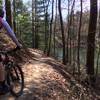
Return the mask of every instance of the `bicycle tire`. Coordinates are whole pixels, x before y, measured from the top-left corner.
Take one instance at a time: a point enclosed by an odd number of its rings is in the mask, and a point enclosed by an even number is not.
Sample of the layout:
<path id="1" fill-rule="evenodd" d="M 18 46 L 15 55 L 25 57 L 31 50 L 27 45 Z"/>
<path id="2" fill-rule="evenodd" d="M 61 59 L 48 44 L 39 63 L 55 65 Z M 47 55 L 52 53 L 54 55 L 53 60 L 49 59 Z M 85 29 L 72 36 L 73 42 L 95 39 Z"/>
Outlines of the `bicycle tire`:
<path id="1" fill-rule="evenodd" d="M 22 95 L 24 87 L 24 76 L 22 70 L 20 66 L 16 64 L 12 64 L 10 68 L 10 70 L 7 76 L 8 78 L 7 77 L 7 82 L 10 87 L 10 91 L 13 96 L 18 97 Z M 14 73 L 13 71 L 13 74 L 17 74 L 16 77 L 18 75 L 18 71 L 17 73 L 18 70 L 21 76 L 21 80 L 23 82 L 21 83 L 21 87 L 20 91 L 16 93 L 13 89 L 13 87 L 11 85 L 12 80 L 14 82 L 15 81 L 12 76 L 11 70 L 15 70 L 16 72 Z M 15 68 L 17 68 L 17 72 L 16 70 Z M 14 83 L 14 85 L 15 85 L 15 84 Z"/>

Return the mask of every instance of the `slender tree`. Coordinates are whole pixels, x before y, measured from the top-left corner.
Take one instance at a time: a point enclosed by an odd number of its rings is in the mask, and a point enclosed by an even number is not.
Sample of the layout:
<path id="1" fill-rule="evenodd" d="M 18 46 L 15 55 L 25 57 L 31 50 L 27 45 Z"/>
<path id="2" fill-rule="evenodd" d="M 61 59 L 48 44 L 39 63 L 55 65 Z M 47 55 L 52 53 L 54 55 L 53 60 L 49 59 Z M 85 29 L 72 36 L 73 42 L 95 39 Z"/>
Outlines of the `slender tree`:
<path id="1" fill-rule="evenodd" d="M 61 0 L 58 0 L 58 7 L 60 19 L 61 30 L 62 36 L 63 49 L 63 64 L 66 64 L 66 60 L 65 49 L 66 51 L 65 41 L 64 28 L 62 15 L 61 8 Z"/>
<path id="2" fill-rule="evenodd" d="M 82 0 L 80 0 L 80 4 L 81 8 L 80 17 L 79 25 L 78 36 L 78 45 L 77 58 L 78 71 L 79 75 L 80 75 L 80 36 L 82 23 Z"/>
<path id="3" fill-rule="evenodd" d="M 96 76 L 95 74 L 96 77 L 98 74 L 99 65 L 100 53 L 100 7 L 99 10 L 99 29 L 98 42 L 98 47 L 99 45 L 98 50 L 97 56 L 96 69 L 96 74 L 95 72 Z"/>
<path id="4" fill-rule="evenodd" d="M 94 58 L 95 44 L 95 35 L 96 31 L 97 19 L 97 0 L 90 0 L 90 14 L 89 27 L 88 31 L 87 44 L 87 60 L 86 65 L 87 69 L 87 73 L 90 77 L 90 78 L 91 83 L 95 82 L 93 81 L 94 77 L 93 79 L 94 73 Z"/>
<path id="5" fill-rule="evenodd" d="M 68 53 L 69 53 L 68 47 L 69 49 L 68 45 L 69 43 L 68 39 L 69 41 L 69 19 L 70 13 L 69 15 L 70 10 L 69 12 L 70 8 L 69 10 L 70 6 L 70 1 L 68 0 L 68 16 L 67 14 L 68 18 L 67 29 L 68 30 L 67 34 L 67 38 L 66 51 L 66 56 L 67 60 L 66 63 L 68 63 L 69 59 Z"/>
<path id="6" fill-rule="evenodd" d="M 16 17 L 15 19 L 16 15 L 16 2 L 17 1 L 13 0 L 13 26 L 15 34 L 16 32 Z"/>
<path id="7" fill-rule="evenodd" d="M 35 28 L 34 21 L 34 17 L 35 9 L 34 11 L 35 3 L 34 5 L 35 0 L 32 0 L 32 36 L 33 34 L 32 39 L 32 46 L 34 49 L 35 45 L 35 37 L 34 26 Z"/>
<path id="8" fill-rule="evenodd" d="M 67 54 L 66 54 L 68 58 L 67 61 L 68 62 L 69 61 L 71 65 L 71 34 L 70 36 L 72 23 L 73 13 L 73 9 L 75 4 L 75 0 L 73 1 L 71 9 L 71 12 L 69 14 L 69 4 L 70 4 L 69 0 L 68 1 L 68 29 L 67 42 Z M 69 49 L 69 43 L 70 45 L 70 52 Z M 70 58 L 69 56 L 70 54 Z M 69 54 L 69 55 L 68 56 L 68 54 Z"/>
<path id="9" fill-rule="evenodd" d="M 55 39 L 56 33 L 56 26 L 57 22 L 56 24 L 57 20 L 57 0 L 56 1 L 56 9 L 55 7 L 56 11 L 55 19 L 54 28 L 54 38 L 53 36 L 54 44 L 54 55 L 55 57 L 56 47 L 56 43 Z"/>
<path id="10" fill-rule="evenodd" d="M 44 31 L 45 35 L 45 39 L 44 42 L 45 46 L 44 49 L 44 53 L 47 53 L 48 45 L 48 33 L 49 29 L 48 31 L 49 27 L 49 24 L 48 15 L 49 17 L 48 13 L 48 9 L 50 0 L 48 0 L 47 3 L 46 7 L 44 4 L 45 8 L 44 6 L 45 19 L 45 33 Z M 45 0 L 44 0 L 45 2 L 47 1 Z"/>
<path id="11" fill-rule="evenodd" d="M 10 26 L 13 27 L 12 24 L 12 17 L 11 4 L 11 0 L 5 0 L 6 12 L 6 19 Z"/>
<path id="12" fill-rule="evenodd" d="M 53 21 L 54 11 L 54 0 L 52 0 L 52 14 L 50 24 L 50 34 L 49 38 L 49 42 L 48 46 L 49 44 L 48 49 L 47 55 L 49 56 L 50 54 L 51 48 L 52 42 L 51 44 L 52 36 L 52 32 L 53 28 L 52 30 Z"/>

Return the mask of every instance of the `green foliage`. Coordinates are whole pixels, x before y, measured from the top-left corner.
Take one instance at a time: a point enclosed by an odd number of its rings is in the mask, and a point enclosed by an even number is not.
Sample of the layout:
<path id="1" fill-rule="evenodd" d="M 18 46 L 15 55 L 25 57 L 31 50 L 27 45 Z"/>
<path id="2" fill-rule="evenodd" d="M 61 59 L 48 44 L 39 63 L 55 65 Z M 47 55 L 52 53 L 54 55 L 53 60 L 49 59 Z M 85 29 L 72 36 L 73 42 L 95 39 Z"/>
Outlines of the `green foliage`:
<path id="1" fill-rule="evenodd" d="M 15 15 L 14 13 L 15 19 L 17 32 L 17 36 L 23 41 L 26 46 L 31 47 L 32 47 L 33 40 L 31 39 L 33 38 L 32 27 L 32 1 L 28 1 L 28 2 L 24 4 L 22 0 L 15 0 Z M 35 19 L 34 24 L 36 28 L 35 31 L 36 35 L 35 33 L 35 37 L 34 40 L 35 38 L 36 47 L 39 47 L 43 49 L 44 47 L 45 29 L 45 22 L 46 24 L 46 30 L 48 30 L 48 19 L 46 19 L 45 21 L 46 16 L 48 18 L 49 16 L 49 14 L 44 11 L 45 7 L 47 7 L 47 1 L 43 0 L 35 0 L 35 3 L 34 3 L 36 7 L 37 8 L 33 8 L 37 11 L 35 12 L 33 12 L 35 14 L 33 14 Z"/>
<path id="2" fill-rule="evenodd" d="M 30 12 L 29 13 L 28 8 L 29 6 L 24 5 L 22 1 L 23 0 L 19 0 L 17 1 L 16 2 L 16 8 L 15 6 L 16 10 L 15 14 L 16 12 L 15 17 L 16 22 L 17 26 L 16 24 L 17 28 L 17 35 L 23 42 L 26 46 L 31 47 L 32 45 L 32 25 L 31 27 L 32 23 L 32 20 Z"/>
<path id="3" fill-rule="evenodd" d="M 0 0 L 0 7 L 2 7 L 2 0 Z"/>

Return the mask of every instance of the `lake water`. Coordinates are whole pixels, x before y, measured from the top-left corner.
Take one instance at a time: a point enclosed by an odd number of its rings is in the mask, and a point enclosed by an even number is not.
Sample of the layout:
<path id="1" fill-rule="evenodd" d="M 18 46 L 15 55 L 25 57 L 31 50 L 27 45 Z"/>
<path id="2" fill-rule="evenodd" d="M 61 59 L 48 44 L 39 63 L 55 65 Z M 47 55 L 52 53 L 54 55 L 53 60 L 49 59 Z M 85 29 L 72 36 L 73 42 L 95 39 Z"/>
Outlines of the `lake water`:
<path id="1" fill-rule="evenodd" d="M 86 64 L 86 55 L 87 51 L 86 48 L 81 48 L 80 51 L 80 63 L 85 66 Z M 62 48 L 58 48 L 57 50 L 56 48 L 56 56 L 58 60 L 62 60 Z M 71 50 L 71 54 L 75 54 L 74 55 L 74 58 L 76 62 L 77 60 L 77 48 L 72 48 Z M 96 50 L 95 53 L 95 57 L 94 61 L 95 65 L 94 65 L 96 69 L 97 64 L 97 60 L 98 50 Z M 99 74 L 100 72 L 100 58 L 99 61 L 99 65 L 98 63 L 99 69 Z M 72 56 L 71 58 L 73 59 L 73 55 Z"/>

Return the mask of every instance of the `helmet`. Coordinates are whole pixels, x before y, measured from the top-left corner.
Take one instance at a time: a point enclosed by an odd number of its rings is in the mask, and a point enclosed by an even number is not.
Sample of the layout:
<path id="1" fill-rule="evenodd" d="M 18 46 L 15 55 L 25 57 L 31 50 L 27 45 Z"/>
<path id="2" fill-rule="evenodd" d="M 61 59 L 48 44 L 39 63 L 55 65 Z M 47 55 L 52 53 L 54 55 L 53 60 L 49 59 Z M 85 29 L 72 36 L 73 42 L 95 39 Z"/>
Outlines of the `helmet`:
<path id="1" fill-rule="evenodd" d="M 3 19 L 4 15 L 4 10 L 2 9 L 0 9 L 0 17 L 2 17 Z"/>

